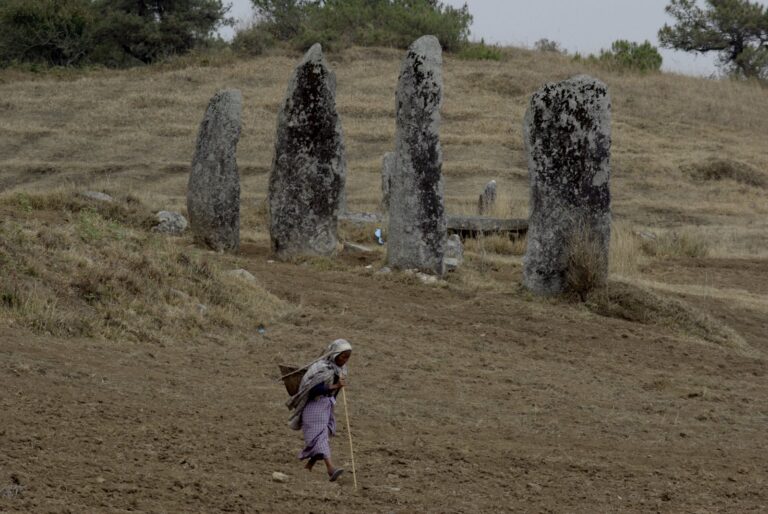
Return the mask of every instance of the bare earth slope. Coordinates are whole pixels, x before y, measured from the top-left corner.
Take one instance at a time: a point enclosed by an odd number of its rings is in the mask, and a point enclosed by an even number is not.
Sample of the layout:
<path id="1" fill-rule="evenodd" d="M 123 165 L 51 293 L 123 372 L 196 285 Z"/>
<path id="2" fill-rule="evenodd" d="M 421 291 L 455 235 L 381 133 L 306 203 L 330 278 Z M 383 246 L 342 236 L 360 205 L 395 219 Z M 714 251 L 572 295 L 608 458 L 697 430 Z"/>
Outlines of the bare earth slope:
<path id="1" fill-rule="evenodd" d="M 270 327 L 265 335 L 236 340 L 203 338 L 164 345 L 45 338 L 14 330 L 4 331 L 0 343 L 1 429 L 0 486 L 10 486 L 17 479 L 24 488 L 18 498 L 0 498 L 0 508 L 36 512 L 89 511 L 437 512 L 562 511 L 761 512 L 768 505 L 766 411 L 768 392 L 765 362 L 671 335 L 660 329 L 586 314 L 576 306 L 553 310 L 548 304 L 521 299 L 516 292 L 461 294 L 454 291 L 364 274 L 316 270 L 309 267 L 266 262 L 265 248 L 246 248 L 250 268 L 277 296 L 296 299 L 308 307 L 295 320 Z M 319 469 L 309 474 L 295 460 L 302 437 L 286 428 L 285 390 L 275 381 L 276 363 L 309 360 L 319 345 L 343 334 L 356 345 L 349 396 L 360 488 L 354 492 L 350 475 L 337 485 L 327 483 Z M 337 459 L 350 469 L 344 429 L 333 444 Z M 766 333 L 749 339 L 753 345 L 768 351 Z M 285 484 L 270 481 L 274 470 L 291 476 Z M 739 321 L 755 322 L 745 311 Z"/>

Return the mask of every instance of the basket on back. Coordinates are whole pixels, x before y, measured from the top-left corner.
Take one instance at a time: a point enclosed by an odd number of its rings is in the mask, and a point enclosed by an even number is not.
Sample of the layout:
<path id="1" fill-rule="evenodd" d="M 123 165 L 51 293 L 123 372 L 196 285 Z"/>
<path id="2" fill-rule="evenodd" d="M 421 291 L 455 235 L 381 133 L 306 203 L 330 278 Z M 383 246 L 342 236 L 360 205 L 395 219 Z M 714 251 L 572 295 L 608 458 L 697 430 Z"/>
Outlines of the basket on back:
<path id="1" fill-rule="evenodd" d="M 279 365 L 282 380 L 289 395 L 294 396 L 299 390 L 301 381 L 306 371 L 306 367 L 301 369 L 291 366 Z"/>

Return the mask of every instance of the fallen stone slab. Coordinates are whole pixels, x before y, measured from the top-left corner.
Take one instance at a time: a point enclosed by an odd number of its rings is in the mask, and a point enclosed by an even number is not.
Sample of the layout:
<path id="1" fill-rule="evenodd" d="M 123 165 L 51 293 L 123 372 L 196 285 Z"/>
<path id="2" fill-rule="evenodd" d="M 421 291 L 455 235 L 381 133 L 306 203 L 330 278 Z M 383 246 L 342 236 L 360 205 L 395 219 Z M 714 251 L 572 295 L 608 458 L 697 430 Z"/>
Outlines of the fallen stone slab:
<path id="1" fill-rule="evenodd" d="M 447 218 L 447 229 L 449 234 L 457 234 L 463 238 L 473 238 L 479 235 L 504 234 L 510 237 L 519 237 L 526 234 L 528 227 L 528 220 L 524 219 L 512 219 L 494 218 L 482 216 L 472 216 L 450 215 Z"/>

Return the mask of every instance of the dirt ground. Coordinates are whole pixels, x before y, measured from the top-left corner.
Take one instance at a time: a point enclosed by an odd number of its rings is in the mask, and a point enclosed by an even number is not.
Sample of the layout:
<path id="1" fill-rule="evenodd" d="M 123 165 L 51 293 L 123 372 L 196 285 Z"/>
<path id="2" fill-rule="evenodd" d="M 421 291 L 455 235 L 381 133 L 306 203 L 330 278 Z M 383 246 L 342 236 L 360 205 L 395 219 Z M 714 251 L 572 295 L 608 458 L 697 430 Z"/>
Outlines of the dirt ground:
<path id="1" fill-rule="evenodd" d="M 273 293 L 302 307 L 299 313 L 246 340 L 225 340 L 212 336 L 181 345 L 46 339 L 9 326 L 0 335 L 0 512 L 765 512 L 768 508 L 768 370 L 764 357 L 749 357 L 652 326 L 599 317 L 578 306 L 531 298 L 519 290 L 519 268 L 494 273 L 510 284 L 508 290 L 470 292 L 421 284 L 398 275 L 376 275 L 361 262 L 351 271 L 324 271 L 310 265 L 270 263 L 267 248 L 251 244 L 242 249 L 249 268 Z M 319 466 L 309 474 L 296 459 L 303 439 L 287 427 L 286 391 L 276 380 L 278 363 L 305 363 L 334 338 L 347 337 L 354 346 L 348 395 L 359 488 L 354 490 L 351 472 L 330 484 Z M 674 260 L 649 270 L 650 276 L 697 280 L 704 266 L 713 284 L 768 295 L 766 261 Z M 741 334 L 755 350 L 768 354 L 766 320 L 749 308 L 702 296 L 692 299 L 737 327 L 751 327 Z M 332 444 L 337 462 L 352 468 L 341 402 L 336 408 L 341 430 Z M 287 483 L 272 481 L 275 471 L 288 475 Z"/>

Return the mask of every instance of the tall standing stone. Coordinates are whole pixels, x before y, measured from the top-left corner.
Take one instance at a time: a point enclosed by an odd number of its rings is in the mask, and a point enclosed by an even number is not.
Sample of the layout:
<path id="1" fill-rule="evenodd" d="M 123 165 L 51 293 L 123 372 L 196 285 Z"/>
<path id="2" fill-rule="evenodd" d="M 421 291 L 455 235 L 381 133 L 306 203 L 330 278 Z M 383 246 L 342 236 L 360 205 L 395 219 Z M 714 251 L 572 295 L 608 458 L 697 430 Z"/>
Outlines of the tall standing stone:
<path id="1" fill-rule="evenodd" d="M 275 153 L 269 183 L 270 236 L 273 250 L 280 259 L 302 255 L 332 255 L 336 252 L 338 216 L 344 200 L 346 165 L 342 128 L 335 101 L 336 85 L 335 74 L 327 67 L 320 44 L 316 44 L 310 48 L 294 71 L 289 83 L 283 107 L 278 114 Z"/>
<path id="2" fill-rule="evenodd" d="M 444 275 L 444 253 L 447 233 L 443 199 L 442 156 L 439 138 L 440 110 L 442 102 L 442 54 L 439 42 L 434 36 L 422 36 L 410 46 L 402 63 L 396 95 L 396 140 L 395 163 L 390 185 L 389 230 L 387 257 L 388 264 L 393 267 L 403 269 L 413 268 L 439 275 Z"/>
<path id="3" fill-rule="evenodd" d="M 391 184 L 395 167 L 395 152 L 388 152 L 383 155 L 382 162 L 381 183 L 382 195 L 381 206 L 384 211 L 388 213 L 391 194 Z"/>
<path id="4" fill-rule="evenodd" d="M 533 95 L 524 121 L 524 135 L 528 161 L 531 190 L 527 251 L 525 255 L 523 280 L 526 287 L 535 293 L 543 295 L 557 294 L 564 291 L 568 256 L 577 237 L 591 242 L 597 253 L 595 263 L 599 277 L 606 278 L 611 220 L 609 180 L 611 136 L 610 127 L 610 99 L 606 84 L 587 76 L 581 75 L 559 83 L 549 83 Z"/>
<path id="5" fill-rule="evenodd" d="M 478 202 L 478 214 L 482 216 L 488 215 L 492 213 L 494 209 L 497 195 L 497 185 L 495 180 L 490 180 L 485 186 L 483 191 L 479 197 Z"/>
<path id="6" fill-rule="evenodd" d="M 218 251 L 235 251 L 239 250 L 240 212 L 240 180 L 236 159 L 236 148 L 240 136 L 241 124 L 242 96 L 239 90 L 225 90 L 216 93 L 210 101 L 200 127 L 188 185 L 187 198 L 187 208 L 191 230 L 196 241 Z"/>

